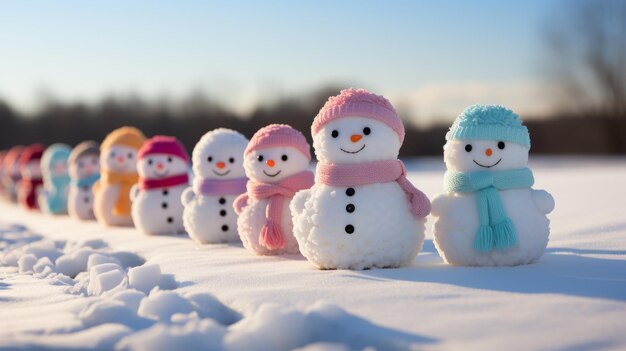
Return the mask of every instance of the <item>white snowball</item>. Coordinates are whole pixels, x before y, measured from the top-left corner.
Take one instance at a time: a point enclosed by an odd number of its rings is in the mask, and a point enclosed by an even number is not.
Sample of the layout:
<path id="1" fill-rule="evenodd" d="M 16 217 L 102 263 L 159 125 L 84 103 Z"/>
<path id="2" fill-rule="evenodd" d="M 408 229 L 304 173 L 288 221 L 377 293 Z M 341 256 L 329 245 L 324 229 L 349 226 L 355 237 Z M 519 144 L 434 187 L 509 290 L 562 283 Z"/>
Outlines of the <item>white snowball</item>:
<path id="1" fill-rule="evenodd" d="M 143 292 L 147 294 L 155 287 L 159 284 L 161 277 L 161 271 L 159 265 L 147 264 L 146 264 L 132 268 L 128 271 L 129 282 L 129 286 L 133 288 Z"/>
<path id="2" fill-rule="evenodd" d="M 190 313 L 195 310 L 194 305 L 188 300 L 174 292 L 160 291 L 155 290 L 146 298 L 142 300 L 138 310 L 138 314 L 145 317 L 162 321 L 169 321 L 171 316 L 177 313 Z"/>
<path id="3" fill-rule="evenodd" d="M 229 129 L 220 128 L 210 131 L 203 135 L 194 148 L 192 155 L 193 172 L 196 177 L 206 179 L 231 179 L 240 178 L 245 176 L 243 165 L 243 154 L 249 140 L 238 132 Z M 220 169 L 215 166 L 219 162 L 225 162 L 225 169 Z M 232 164 L 230 161 L 231 157 L 233 160 Z M 209 163 L 209 157 L 212 157 Z"/>
<path id="4" fill-rule="evenodd" d="M 19 271 L 21 274 L 28 273 L 33 273 L 34 267 L 37 262 L 37 259 L 35 255 L 31 254 L 26 254 L 21 257 L 20 258 L 18 262 Z"/>
<path id="5" fill-rule="evenodd" d="M 460 172 L 467 172 L 491 170 L 495 171 L 504 170 L 517 169 L 527 167 L 529 150 L 522 145 L 511 142 L 504 142 L 504 148 L 500 150 L 498 141 L 482 140 L 450 140 L 444 146 L 444 161 L 448 170 Z M 491 154 L 488 154 L 488 150 L 491 150 Z"/>

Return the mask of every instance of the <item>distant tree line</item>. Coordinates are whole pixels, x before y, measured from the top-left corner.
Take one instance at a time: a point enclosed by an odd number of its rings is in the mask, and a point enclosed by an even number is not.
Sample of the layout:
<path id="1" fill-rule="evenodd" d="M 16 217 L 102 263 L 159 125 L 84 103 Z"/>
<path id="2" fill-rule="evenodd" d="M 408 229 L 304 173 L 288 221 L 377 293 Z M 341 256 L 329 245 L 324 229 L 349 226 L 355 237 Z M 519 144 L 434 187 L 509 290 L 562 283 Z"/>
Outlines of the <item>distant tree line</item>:
<path id="1" fill-rule="evenodd" d="M 111 130 L 124 125 L 136 126 L 149 136 L 160 134 L 176 136 L 191 150 L 200 137 L 209 130 L 221 127 L 236 129 L 250 138 L 259 128 L 272 123 L 287 123 L 302 131 L 310 139 L 310 126 L 313 119 L 328 97 L 338 93 L 339 88 L 330 87 L 297 97 L 285 98 L 270 105 L 256 108 L 246 116 L 241 116 L 200 94 L 196 94 L 184 104 L 150 103 L 138 98 L 108 98 L 93 104 L 49 102 L 33 114 L 26 116 L 14 109 L 6 102 L 0 101 L 0 149 L 5 149 L 14 145 L 41 142 L 47 144 L 58 142 L 74 145 L 81 141 L 89 139 L 100 141 Z M 531 119 L 526 122 L 530 129 L 532 138 L 532 149 L 534 153 L 583 154 L 615 154 L 626 153 L 626 118 L 617 118 L 606 116 L 593 116 L 596 118 L 581 118 L 577 116 L 563 115 L 545 119 Z M 419 129 L 412 123 L 406 122 L 407 135 L 400 155 L 407 156 L 441 155 L 449 123 Z M 611 139 L 609 134 L 619 136 Z"/>

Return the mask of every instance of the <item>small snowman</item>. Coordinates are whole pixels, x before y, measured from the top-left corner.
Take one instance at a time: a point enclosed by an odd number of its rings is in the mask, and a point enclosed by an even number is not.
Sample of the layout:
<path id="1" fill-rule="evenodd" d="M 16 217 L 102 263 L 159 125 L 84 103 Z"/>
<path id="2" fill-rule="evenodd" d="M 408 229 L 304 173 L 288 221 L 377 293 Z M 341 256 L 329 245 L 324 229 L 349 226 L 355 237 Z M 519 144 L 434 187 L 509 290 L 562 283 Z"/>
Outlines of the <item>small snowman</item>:
<path id="1" fill-rule="evenodd" d="M 39 206 L 43 212 L 56 215 L 67 213 L 67 200 L 70 180 L 67 163 L 71 149 L 67 144 L 53 144 L 44 151 L 41 161 L 41 167 L 44 185 L 38 196 Z"/>
<path id="2" fill-rule="evenodd" d="M 319 162 L 316 169 L 315 185 L 310 189 L 297 193 L 291 205 L 291 210 L 294 220 L 294 233 L 302 253 L 308 260 L 321 269 L 363 269 L 407 266 L 412 263 L 423 243 L 426 217 L 430 210 L 430 203 L 427 197 L 407 180 L 403 163 L 397 159 L 405 134 L 403 123 L 387 99 L 362 89 L 345 89 L 338 95 L 329 99 L 314 120 L 312 130 L 315 152 Z"/>
<path id="3" fill-rule="evenodd" d="M 122 127 L 111 132 L 104 140 L 101 145 L 100 161 L 101 177 L 93 186 L 94 198 L 94 213 L 97 220 L 100 224 L 108 226 L 133 226 L 131 214 L 130 191 L 133 185 L 137 183 L 138 177 L 136 166 L 137 153 L 145 139 L 144 133 L 133 127 Z"/>
<path id="4" fill-rule="evenodd" d="M 37 198 L 38 194 L 41 190 L 43 183 L 41 168 L 41 160 L 45 147 L 40 144 L 34 144 L 25 148 L 20 157 L 20 168 L 21 176 L 20 187 L 18 190 L 18 200 L 22 207 L 31 210 L 38 210 L 39 208 Z"/>
<path id="5" fill-rule="evenodd" d="M 441 256 L 451 265 L 474 266 L 509 266 L 533 263 L 541 257 L 547 244 L 549 235 L 549 219 L 545 216 L 554 209 L 554 200 L 547 191 L 531 189 L 534 182 L 533 173 L 528 167 L 528 157 L 530 146 L 529 132 L 515 113 L 505 107 L 493 105 L 474 105 L 466 109 L 455 121 L 446 136 L 447 142 L 444 147 L 444 159 L 447 169 L 444 179 L 445 193 L 439 195 L 433 200 L 434 232 L 435 245 Z"/>
<path id="6" fill-rule="evenodd" d="M 95 219 L 93 209 L 94 197 L 92 188 L 95 183 L 100 177 L 100 172 L 99 157 L 100 153 L 98 143 L 91 141 L 86 141 L 77 145 L 71 152 L 68 161 L 69 174 L 71 179 L 68 197 L 68 212 L 71 217 L 81 220 L 91 220 Z"/>
<path id="7" fill-rule="evenodd" d="M 147 140 L 139 150 L 137 168 L 139 175 L 139 182 L 131 189 L 132 211 L 132 216 L 135 226 L 142 232 L 149 235 L 163 235 L 185 233 L 182 219 L 183 213 L 183 207 L 180 201 L 181 194 L 189 186 L 189 156 L 183 145 L 175 137 L 163 136 L 156 136 Z"/>
<path id="8" fill-rule="evenodd" d="M 246 174 L 250 180 L 247 184 L 247 193 L 239 196 L 232 205 L 239 216 L 237 223 L 238 231 L 245 248 L 254 254 L 263 255 L 271 255 L 298 252 L 298 244 L 293 235 L 293 224 L 289 208 L 290 203 L 295 193 L 301 190 L 310 188 L 313 183 L 313 173 L 307 169 L 311 160 L 310 147 L 303 134 L 287 125 L 274 124 L 265 127 L 256 132 L 246 147 L 244 154 L 244 167 Z"/>
<path id="9" fill-rule="evenodd" d="M 8 151 L 3 160 L 4 168 L 3 176 L 0 180 L 3 184 L 6 197 L 12 202 L 17 202 L 17 190 L 19 187 L 21 179 L 21 175 L 19 163 L 24 147 L 22 146 L 14 146 Z"/>
<path id="10" fill-rule="evenodd" d="M 236 197 L 246 192 L 246 186 L 247 180 L 243 166 L 243 156 L 248 140 L 241 133 L 228 129 L 221 128 L 206 133 L 195 146 L 192 156 L 194 179 L 193 186 L 186 189 L 181 198 L 184 208 L 183 220 L 186 231 L 193 240 L 200 243 L 217 243 L 239 241 L 239 236 L 237 229 L 237 216 L 233 209 L 233 202 Z"/>

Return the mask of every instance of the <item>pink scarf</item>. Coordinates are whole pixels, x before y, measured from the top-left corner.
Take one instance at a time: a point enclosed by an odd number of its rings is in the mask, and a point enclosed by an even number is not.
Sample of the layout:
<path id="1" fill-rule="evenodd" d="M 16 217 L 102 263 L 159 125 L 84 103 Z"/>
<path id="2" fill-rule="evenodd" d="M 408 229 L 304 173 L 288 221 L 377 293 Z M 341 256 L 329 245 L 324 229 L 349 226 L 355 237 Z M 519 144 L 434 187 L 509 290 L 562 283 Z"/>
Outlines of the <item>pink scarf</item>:
<path id="1" fill-rule="evenodd" d="M 157 189 L 162 188 L 171 187 L 183 184 L 188 184 L 189 180 L 188 174 L 182 174 L 178 175 L 160 179 L 147 179 L 141 178 L 138 183 L 140 191 L 141 190 Z"/>
<path id="2" fill-rule="evenodd" d="M 406 170 L 404 164 L 399 160 L 390 160 L 356 164 L 340 164 L 318 163 L 316 175 L 316 183 L 321 183 L 326 185 L 343 187 L 367 185 L 376 183 L 397 182 L 406 194 L 411 207 L 412 214 L 417 218 L 424 218 L 430 213 L 431 207 L 430 202 L 426 195 L 412 185 L 406 177 Z"/>
<path id="3" fill-rule="evenodd" d="M 314 182 L 314 177 L 312 172 L 308 171 L 303 171 L 280 181 L 276 184 L 263 183 L 250 180 L 247 184 L 247 193 L 239 196 L 235 201 L 233 206 L 237 214 L 240 214 L 246 204 L 249 197 L 256 199 L 268 199 L 268 204 L 266 210 L 266 222 L 261 231 L 259 239 L 260 244 L 271 250 L 284 248 L 285 240 L 283 231 L 280 225 L 282 216 L 283 205 L 286 198 L 292 198 L 297 191 L 310 188 Z"/>
<path id="4" fill-rule="evenodd" d="M 210 195 L 238 195 L 246 192 L 246 188 L 247 178 L 241 178 L 221 180 L 215 179 L 205 179 L 195 178 L 193 184 L 193 189 L 195 194 Z"/>

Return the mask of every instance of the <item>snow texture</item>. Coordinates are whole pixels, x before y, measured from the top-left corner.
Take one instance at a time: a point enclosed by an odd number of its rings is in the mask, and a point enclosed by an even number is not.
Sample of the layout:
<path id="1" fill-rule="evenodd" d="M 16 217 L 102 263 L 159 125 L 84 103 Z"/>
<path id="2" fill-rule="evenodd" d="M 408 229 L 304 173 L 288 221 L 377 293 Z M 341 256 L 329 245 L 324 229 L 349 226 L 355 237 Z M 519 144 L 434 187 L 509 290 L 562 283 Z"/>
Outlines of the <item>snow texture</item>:
<path id="1" fill-rule="evenodd" d="M 179 237 L 146 237 L 133 228 L 105 228 L 94 222 L 78 222 L 68 217 L 53 218 L 23 210 L 7 203 L 0 203 L 0 313 L 0 349 L 163 350 L 183 349 L 238 350 L 244 349 L 353 350 L 363 349 L 394 350 L 505 349 L 509 350 L 626 349 L 626 337 L 622 327 L 626 309 L 626 221 L 624 215 L 626 192 L 626 159 L 602 159 L 534 158 L 531 162 L 539 187 L 549 189 L 559 203 L 551 217 L 551 236 L 546 252 L 536 264 L 513 267 L 457 267 L 445 264 L 436 251 L 430 232 L 417 259 L 408 268 L 355 271 L 319 271 L 299 255 L 255 257 L 238 245 L 200 245 Z M 408 164 L 409 178 L 429 196 L 441 192 L 442 161 L 422 159 Z M 124 274 L 128 282 L 95 296 L 89 293 L 91 273 L 107 271 L 96 266 L 112 264 L 113 270 Z M 57 259 L 65 257 L 70 266 L 83 267 L 78 250 L 91 251 L 85 269 L 72 278 L 57 271 Z M 145 289 L 156 281 L 156 265 L 168 287 L 154 287 L 147 293 L 130 287 L 131 275 L 146 283 Z M 166 301 L 174 306 L 160 306 Z"/>

